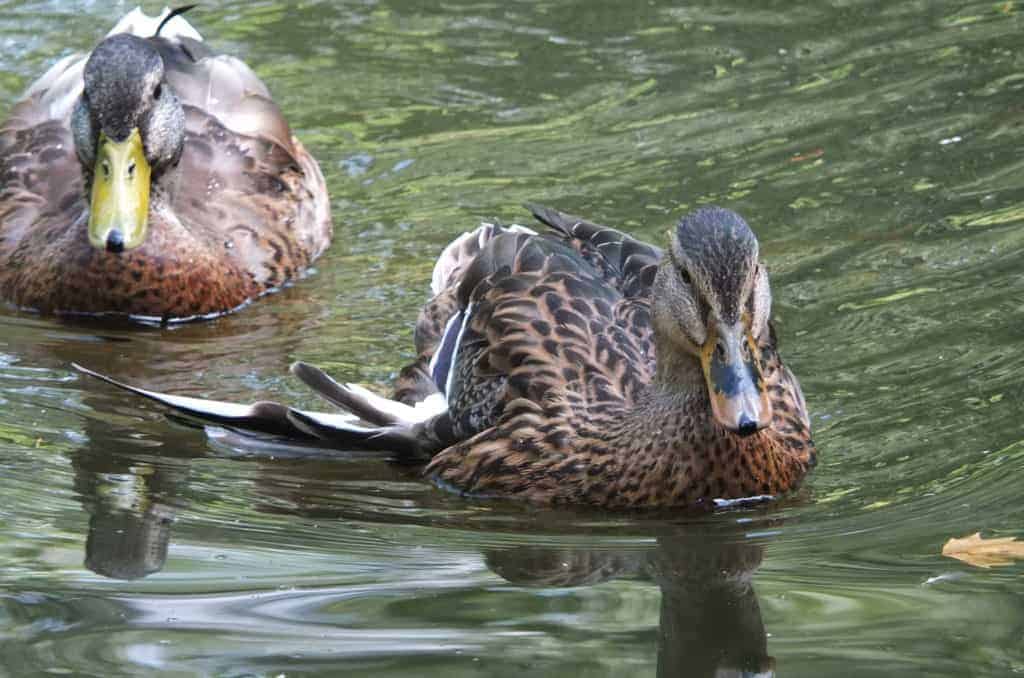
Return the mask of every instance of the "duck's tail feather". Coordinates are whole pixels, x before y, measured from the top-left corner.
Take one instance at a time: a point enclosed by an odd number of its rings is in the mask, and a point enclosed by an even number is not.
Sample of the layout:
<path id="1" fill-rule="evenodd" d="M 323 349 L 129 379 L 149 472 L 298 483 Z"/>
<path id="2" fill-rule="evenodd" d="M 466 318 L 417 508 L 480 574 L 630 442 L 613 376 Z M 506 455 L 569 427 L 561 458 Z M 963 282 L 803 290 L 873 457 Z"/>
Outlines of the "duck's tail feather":
<path id="1" fill-rule="evenodd" d="M 338 407 L 351 413 L 360 419 L 378 426 L 389 426 L 397 423 L 398 419 L 394 414 L 375 408 L 363 394 L 357 393 L 355 385 L 341 385 L 320 369 L 302 362 L 296 362 L 291 365 L 291 372 L 319 396 Z"/>
<path id="2" fill-rule="evenodd" d="M 414 407 L 388 400 L 358 386 L 339 384 L 316 368 L 299 363 L 292 370 L 319 394 L 352 412 L 337 414 L 299 410 L 274 402 L 265 401 L 247 405 L 160 393 L 128 385 L 72 362 L 73 367 L 80 372 L 132 393 L 159 403 L 189 418 L 243 432 L 262 434 L 309 444 L 394 453 L 398 459 L 417 459 L 426 458 L 454 442 L 447 411 L 437 412 L 435 404 Z M 374 425 L 368 426 L 359 423 L 360 418 Z"/>
<path id="3" fill-rule="evenodd" d="M 295 426 L 288 418 L 289 408 L 278 403 L 264 401 L 248 405 L 237 404 L 228 402 L 172 395 L 146 390 L 123 383 L 75 363 L 71 364 L 77 371 L 161 404 L 189 417 L 231 428 L 280 437 L 310 440 L 311 436 Z M 354 421 L 354 417 L 349 416 L 349 421 Z"/>
<path id="4" fill-rule="evenodd" d="M 317 394 L 373 426 L 362 428 L 348 424 L 344 426 L 344 434 L 354 434 L 359 439 L 347 438 L 345 443 L 364 449 L 392 450 L 412 453 L 416 456 L 428 457 L 456 442 L 444 395 L 436 392 L 413 405 L 382 397 L 356 384 L 340 384 L 320 369 L 306 363 L 295 362 L 290 371 Z M 329 437 L 338 434 L 336 426 L 315 413 L 293 412 L 290 419 L 316 435 Z"/>
<path id="5" fill-rule="evenodd" d="M 320 413 L 291 409 L 288 414 L 289 421 L 298 428 L 319 440 L 339 448 L 393 453 L 396 461 L 422 462 L 428 460 L 436 450 L 420 432 L 424 425 L 410 426 L 401 424 L 382 426 L 363 426 L 347 422 L 338 422 L 335 415 L 327 415 Z"/>
<path id="6" fill-rule="evenodd" d="M 165 7 L 159 15 L 152 17 L 144 13 L 141 7 L 137 7 L 122 17 L 109 33 L 107 37 L 120 33 L 128 33 L 144 38 L 152 37 L 156 32 L 157 28 L 161 28 L 160 36 L 172 40 L 186 38 L 202 42 L 202 37 L 196 29 L 183 17 L 181 9 L 173 10 Z"/>
<path id="7" fill-rule="evenodd" d="M 317 367 L 301 362 L 295 362 L 291 368 L 292 373 L 319 395 L 339 407 L 355 415 L 364 421 L 379 426 L 414 426 L 446 411 L 447 407 L 444 396 L 440 393 L 434 393 L 414 405 L 409 405 L 380 396 L 365 388 L 355 384 L 340 384 Z"/>

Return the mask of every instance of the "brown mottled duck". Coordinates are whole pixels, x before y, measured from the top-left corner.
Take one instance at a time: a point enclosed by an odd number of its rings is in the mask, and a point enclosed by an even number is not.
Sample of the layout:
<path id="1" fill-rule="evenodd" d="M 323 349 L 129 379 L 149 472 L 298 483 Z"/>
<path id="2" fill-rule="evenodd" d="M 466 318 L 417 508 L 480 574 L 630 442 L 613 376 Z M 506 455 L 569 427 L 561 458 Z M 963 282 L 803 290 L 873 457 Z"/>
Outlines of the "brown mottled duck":
<path id="1" fill-rule="evenodd" d="M 298 362 L 292 372 L 348 415 L 303 412 L 271 402 L 245 406 L 132 390 L 196 417 L 230 427 L 305 440 L 315 444 L 389 451 L 404 458 L 426 460 L 424 475 L 441 486 L 470 496 L 517 498 L 540 504 L 578 504 L 617 509 L 671 507 L 783 495 L 797 487 L 816 461 L 807 410 L 798 381 L 781 361 L 770 321 L 771 293 L 755 235 L 735 212 L 709 206 L 679 220 L 666 252 L 617 231 L 540 206 L 531 209 L 549 231 L 540 235 L 520 226 L 485 225 L 449 244 L 435 267 L 431 298 L 416 325 L 417 361 L 401 372 L 393 401 L 355 385 L 342 385 L 314 367 Z"/>
<path id="2" fill-rule="evenodd" d="M 64 57 L 31 86 L 0 128 L 0 300 L 44 313 L 127 314 L 169 321 L 224 313 L 296 279 L 329 244 L 332 230 L 327 192 L 318 164 L 295 137 L 263 82 L 240 59 L 214 53 L 185 19 L 171 11 L 152 19 L 137 9 L 125 16 L 90 54 Z"/>

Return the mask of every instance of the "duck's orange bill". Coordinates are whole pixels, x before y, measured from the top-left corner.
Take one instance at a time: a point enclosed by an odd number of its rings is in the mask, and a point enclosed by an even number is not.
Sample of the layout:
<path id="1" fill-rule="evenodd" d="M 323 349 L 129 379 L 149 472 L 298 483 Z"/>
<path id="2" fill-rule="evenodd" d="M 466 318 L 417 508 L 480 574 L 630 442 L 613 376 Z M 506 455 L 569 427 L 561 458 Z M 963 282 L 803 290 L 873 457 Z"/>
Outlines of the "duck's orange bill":
<path id="1" fill-rule="evenodd" d="M 751 332 L 740 322 L 731 327 L 712 326 L 701 352 L 701 361 L 714 417 L 724 427 L 731 431 L 745 435 L 751 434 L 769 425 L 772 415 L 772 409 L 760 367 L 760 353 Z"/>
<path id="2" fill-rule="evenodd" d="M 149 205 L 151 168 L 146 159 L 139 130 L 134 128 L 130 135 L 119 143 L 101 133 L 98 144 L 90 204 L 90 214 L 88 230 L 90 244 L 97 248 L 117 252 L 139 246 L 144 242 L 147 228 Z"/>

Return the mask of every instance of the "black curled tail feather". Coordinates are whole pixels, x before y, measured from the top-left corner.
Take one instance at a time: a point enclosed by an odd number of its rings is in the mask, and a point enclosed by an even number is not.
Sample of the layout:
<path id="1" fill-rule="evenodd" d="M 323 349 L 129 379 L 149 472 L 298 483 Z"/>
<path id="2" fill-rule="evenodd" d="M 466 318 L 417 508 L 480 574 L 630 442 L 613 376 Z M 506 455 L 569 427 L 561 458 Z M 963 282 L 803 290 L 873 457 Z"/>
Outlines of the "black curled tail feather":
<path id="1" fill-rule="evenodd" d="M 160 23 L 153 35 L 153 37 L 159 37 L 161 32 L 170 20 L 177 16 L 181 15 L 198 6 L 198 4 L 191 4 L 189 5 L 181 6 L 170 10 Z"/>

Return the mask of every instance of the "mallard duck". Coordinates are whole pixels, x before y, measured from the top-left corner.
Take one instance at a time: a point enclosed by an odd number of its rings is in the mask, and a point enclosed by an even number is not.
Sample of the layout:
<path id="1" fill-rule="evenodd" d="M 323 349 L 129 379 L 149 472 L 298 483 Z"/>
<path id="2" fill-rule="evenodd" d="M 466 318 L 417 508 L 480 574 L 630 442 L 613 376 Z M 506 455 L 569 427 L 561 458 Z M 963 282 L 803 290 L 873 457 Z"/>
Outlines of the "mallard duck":
<path id="1" fill-rule="evenodd" d="M 296 362 L 292 372 L 323 397 L 358 418 L 301 411 L 270 403 L 242 406 L 133 390 L 184 412 L 220 424 L 331 445 L 391 451 L 401 457 L 426 460 L 425 478 L 469 496 L 521 498 L 538 504 L 581 504 L 614 509 L 670 507 L 785 494 L 798 486 L 816 460 L 807 410 L 798 381 L 781 361 L 770 319 L 771 293 L 754 234 L 743 219 L 732 211 L 711 207 L 699 209 L 678 221 L 666 252 L 620 232 L 537 205 L 532 211 L 549 230 L 543 234 L 518 226 L 485 225 L 450 244 L 434 267 L 433 297 L 420 314 L 415 335 L 419 358 L 401 372 L 393 401 L 355 385 L 342 385 L 313 366 Z"/>
<path id="2" fill-rule="evenodd" d="M 175 320 L 225 313 L 296 278 L 329 245 L 332 229 L 327 191 L 318 164 L 295 137 L 264 84 L 240 59 L 214 53 L 185 19 L 168 11 L 154 20 L 137 9 L 125 16 L 90 54 L 64 57 L 31 86 L 0 128 L 0 299 L 39 312 L 115 313 Z"/>

